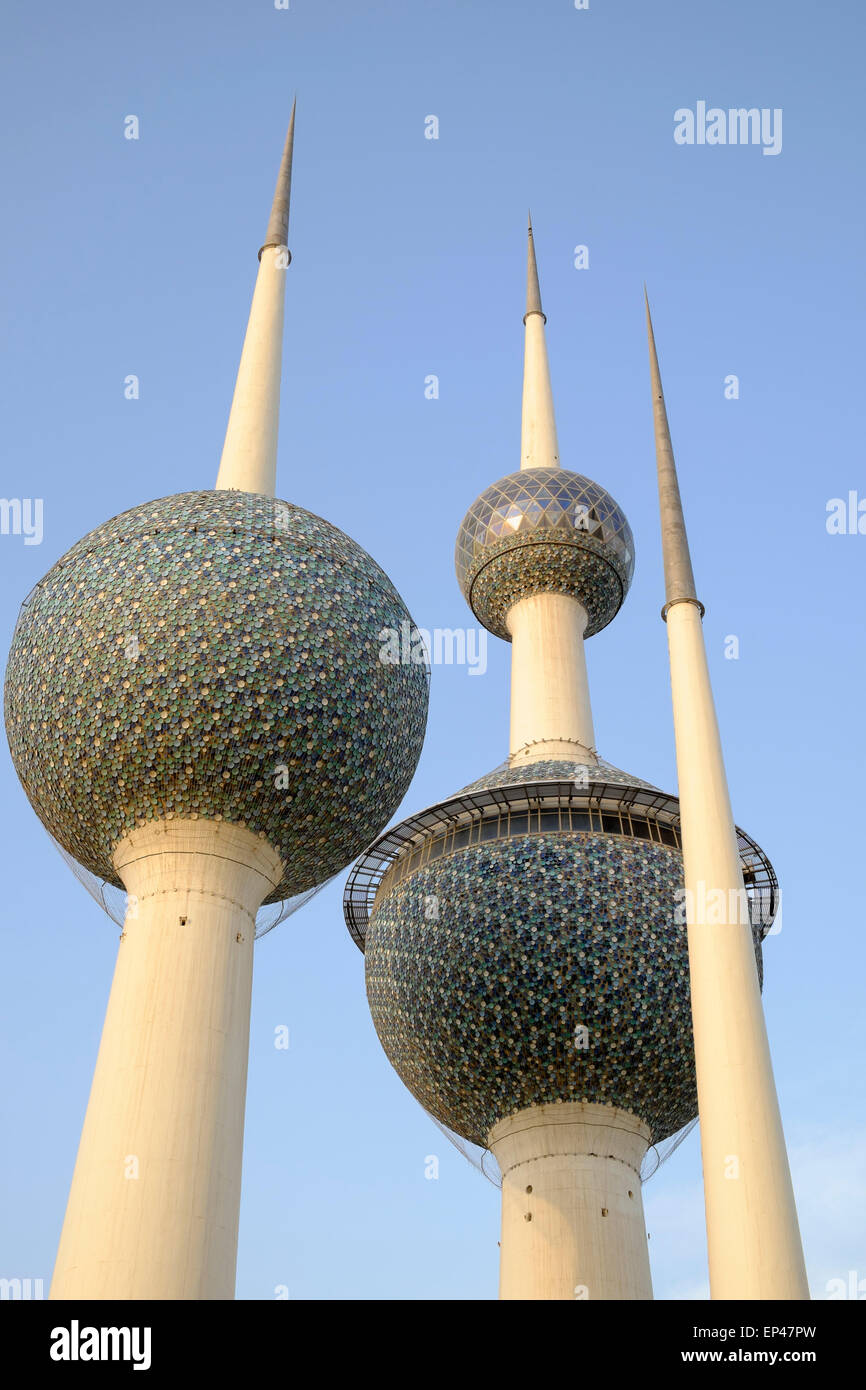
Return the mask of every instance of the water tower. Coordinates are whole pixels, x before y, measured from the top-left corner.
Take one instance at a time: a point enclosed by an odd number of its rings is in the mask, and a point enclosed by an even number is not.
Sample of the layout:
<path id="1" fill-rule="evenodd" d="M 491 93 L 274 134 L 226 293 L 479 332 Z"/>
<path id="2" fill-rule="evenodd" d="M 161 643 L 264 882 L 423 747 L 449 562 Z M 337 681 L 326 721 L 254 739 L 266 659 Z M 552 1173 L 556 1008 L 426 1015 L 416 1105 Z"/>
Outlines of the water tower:
<path id="1" fill-rule="evenodd" d="M 472 504 L 459 530 L 455 562 L 461 587 L 478 622 L 512 646 L 510 755 L 500 768 L 382 834 L 353 868 L 344 897 L 347 925 L 366 958 L 366 987 L 374 1025 L 388 1058 L 412 1093 L 436 1120 L 466 1140 L 493 1151 L 502 1175 L 501 1298 L 650 1300 L 652 1289 L 641 1190 L 641 1163 L 647 1151 L 691 1122 L 698 1112 L 683 855 L 684 826 L 679 799 L 601 759 L 596 747 L 584 651 L 585 640 L 613 621 L 627 594 L 634 566 L 634 541 L 623 510 L 604 488 L 560 464 L 532 231 L 530 226 L 520 469 L 501 478 Z M 769 859 L 745 832 L 732 829 L 742 892 L 742 919 L 756 990 L 763 937 L 773 921 L 778 885 Z"/>
<path id="2" fill-rule="evenodd" d="M 412 621 L 395 587 L 360 545 L 322 518 L 274 496 L 294 115 L 293 111 L 258 272 L 216 488 L 145 502 L 97 527 L 58 561 L 25 601 L 15 630 L 6 675 L 6 728 L 15 766 L 30 802 L 46 828 L 81 870 L 129 894 L 123 931 L 51 1289 L 53 1299 L 227 1299 L 234 1291 L 254 940 L 258 909 L 305 892 L 341 870 L 388 820 L 407 791 L 422 746 L 430 674 L 424 666 L 380 661 L 380 632 Z"/>

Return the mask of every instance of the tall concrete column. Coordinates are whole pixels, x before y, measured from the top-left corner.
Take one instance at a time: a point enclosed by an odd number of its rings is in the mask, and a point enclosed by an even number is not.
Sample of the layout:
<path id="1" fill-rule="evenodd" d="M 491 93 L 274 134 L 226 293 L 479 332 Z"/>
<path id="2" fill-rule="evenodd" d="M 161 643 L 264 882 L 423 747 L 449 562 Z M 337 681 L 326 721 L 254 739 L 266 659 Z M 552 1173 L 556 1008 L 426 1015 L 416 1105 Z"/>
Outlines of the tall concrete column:
<path id="1" fill-rule="evenodd" d="M 239 826 L 205 821 L 175 820 L 149 823 L 127 835 L 118 845 L 114 860 L 130 898 L 50 1292 L 52 1299 L 230 1299 L 234 1297 L 255 920 L 257 909 L 283 877 L 280 859 L 266 841 Z"/>
<path id="2" fill-rule="evenodd" d="M 714 1299 L 793 1300 L 810 1297 L 762 1005 L 736 835 L 702 629 L 703 607 L 697 597 L 648 301 L 646 305 L 666 595 L 665 604 L 674 719 L 685 884 L 692 1013 L 701 1137 L 711 1294 Z"/>
<path id="3" fill-rule="evenodd" d="M 641 1193 L 640 1166 L 651 1136 L 646 1125 L 633 1114 L 597 1103 L 571 1102 L 527 1108 L 505 1119 L 492 1129 L 488 1142 L 502 1173 L 502 1214 L 500 1268 L 500 1298 L 506 1300 L 651 1300 L 653 1296 Z"/>
<path id="4" fill-rule="evenodd" d="M 667 622 L 680 800 L 691 992 L 711 1290 L 713 1299 L 808 1299 L 809 1291 L 756 966 L 751 928 L 698 607 L 681 601 L 668 609 Z M 718 888 L 723 891 L 728 906 L 722 923 L 718 919 Z"/>
<path id="5" fill-rule="evenodd" d="M 513 767 L 542 758 L 549 759 L 570 758 L 595 766 L 597 761 L 583 637 L 587 622 L 587 614 L 576 598 L 560 593 L 537 593 L 519 601 L 508 611 L 507 624 L 512 640 L 510 753 Z"/>
<path id="6" fill-rule="evenodd" d="M 588 616 L 579 602 L 567 594 L 536 593 L 521 600 L 510 609 L 506 621 L 512 642 L 510 762 L 514 767 L 543 758 L 574 758 L 592 765 L 597 762 L 583 640 Z M 560 467 L 554 405 L 545 336 L 546 318 L 542 306 L 531 218 L 528 229 L 527 283 L 521 437 L 521 469 Z"/>

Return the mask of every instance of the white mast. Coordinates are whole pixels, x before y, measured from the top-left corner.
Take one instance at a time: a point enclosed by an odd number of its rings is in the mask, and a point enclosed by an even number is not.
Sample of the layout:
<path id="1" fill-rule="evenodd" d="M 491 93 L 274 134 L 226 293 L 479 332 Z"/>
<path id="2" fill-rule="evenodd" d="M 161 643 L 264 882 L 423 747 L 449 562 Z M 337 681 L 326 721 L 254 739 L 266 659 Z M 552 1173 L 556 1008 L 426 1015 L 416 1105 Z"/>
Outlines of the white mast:
<path id="1" fill-rule="evenodd" d="M 571 759 L 594 766 L 597 762 L 583 638 L 588 619 L 580 601 L 564 593 L 537 593 L 514 604 L 506 620 L 512 641 L 511 724 L 510 749 L 513 766 L 539 760 Z M 521 451 L 521 469 L 560 467 L 560 462 L 542 308 L 531 220 L 528 229 L 528 257 Z"/>
<path id="2" fill-rule="evenodd" d="M 293 105 L 264 245 L 259 252 L 259 266 L 217 480 L 216 489 L 234 489 L 274 497 L 275 491 L 285 292 L 285 272 L 292 258 L 287 245 L 295 114 Z"/>
<path id="3" fill-rule="evenodd" d="M 808 1285 L 763 1011 L 737 842 L 701 624 L 704 608 L 697 598 L 649 308 L 646 303 L 666 592 L 665 606 L 674 715 L 685 880 L 692 1007 L 712 1298 L 717 1299 L 809 1299 Z M 722 900 L 730 906 L 721 924 L 705 906 Z"/>

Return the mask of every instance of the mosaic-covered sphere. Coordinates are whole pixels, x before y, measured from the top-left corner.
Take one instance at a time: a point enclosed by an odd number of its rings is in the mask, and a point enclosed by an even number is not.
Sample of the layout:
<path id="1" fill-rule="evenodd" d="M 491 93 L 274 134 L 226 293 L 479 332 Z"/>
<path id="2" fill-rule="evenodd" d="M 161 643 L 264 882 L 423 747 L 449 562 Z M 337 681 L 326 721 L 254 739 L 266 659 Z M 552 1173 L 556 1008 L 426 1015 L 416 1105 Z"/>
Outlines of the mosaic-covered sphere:
<path id="1" fill-rule="evenodd" d="M 36 813 L 61 846 L 93 874 L 120 886 L 111 856 L 119 839 L 136 825 L 162 818 L 204 818 L 237 823 L 265 836 L 283 858 L 286 875 L 268 902 L 293 896 L 337 873 L 387 823 L 408 788 L 422 747 L 427 713 L 429 669 L 382 658 L 411 619 L 399 594 L 381 568 L 350 537 L 319 517 L 287 502 L 236 491 L 206 491 L 168 497 L 136 507 L 93 531 L 56 563 L 23 604 L 8 661 L 5 700 L 7 733 L 16 769 Z"/>
<path id="2" fill-rule="evenodd" d="M 377 1034 L 392 1065 L 415 1096 L 436 1119 L 469 1140 L 483 1146 L 496 1123 L 529 1106 L 572 1100 L 609 1104 L 640 1116 L 656 1143 L 688 1124 L 697 1112 L 682 868 L 676 799 L 606 764 L 591 768 L 561 760 L 498 770 L 385 834 L 368 850 L 347 886 L 347 921 L 365 951 L 368 1000 Z M 746 873 L 762 872 L 774 888 L 773 868 L 748 836 L 742 838 Z M 760 977 L 761 937 L 772 916 L 752 928 Z"/>
<path id="3" fill-rule="evenodd" d="M 600 631 L 616 615 L 628 591 L 634 568 L 634 542 L 624 512 L 603 488 L 581 475 L 561 468 L 528 468 L 509 474 L 487 488 L 471 506 L 458 533 L 455 558 L 458 581 L 471 609 L 480 622 L 497 636 L 511 640 L 505 619 L 513 603 L 536 593 L 556 592 L 569 594 L 581 602 L 588 615 L 585 637 Z"/>

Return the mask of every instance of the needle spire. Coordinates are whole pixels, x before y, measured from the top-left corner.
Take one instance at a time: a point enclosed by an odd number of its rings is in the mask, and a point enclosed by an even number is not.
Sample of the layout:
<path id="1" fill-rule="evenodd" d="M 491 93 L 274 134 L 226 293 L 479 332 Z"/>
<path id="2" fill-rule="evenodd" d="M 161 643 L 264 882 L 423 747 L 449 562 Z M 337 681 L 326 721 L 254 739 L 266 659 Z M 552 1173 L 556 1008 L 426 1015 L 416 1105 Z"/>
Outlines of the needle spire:
<path id="1" fill-rule="evenodd" d="M 560 466 L 553 400 L 545 338 L 546 317 L 542 309 L 531 215 L 528 227 L 527 306 L 524 318 L 525 338 L 521 446 L 521 469 Z"/>
<path id="2" fill-rule="evenodd" d="M 259 266 L 216 485 L 218 488 L 275 496 L 285 291 L 285 273 L 291 259 L 287 244 L 295 117 L 293 104 L 264 243 L 259 252 Z"/>
<path id="3" fill-rule="evenodd" d="M 692 602 L 704 610 L 697 597 L 685 523 L 662 385 L 647 293 L 644 286 L 649 349 L 662 540 L 663 547 L 666 600 L 664 615 L 673 603 L 684 601 Z"/>

